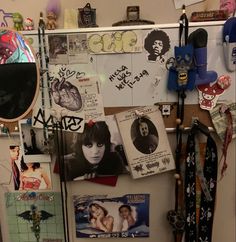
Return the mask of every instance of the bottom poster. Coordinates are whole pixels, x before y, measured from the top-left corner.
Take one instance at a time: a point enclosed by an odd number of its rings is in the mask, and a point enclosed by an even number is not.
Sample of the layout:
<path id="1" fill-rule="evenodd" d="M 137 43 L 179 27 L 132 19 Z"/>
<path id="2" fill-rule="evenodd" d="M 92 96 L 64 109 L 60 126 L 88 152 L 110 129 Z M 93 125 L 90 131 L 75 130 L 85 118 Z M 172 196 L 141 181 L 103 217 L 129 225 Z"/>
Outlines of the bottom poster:
<path id="1" fill-rule="evenodd" d="M 9 241 L 14 242 L 64 242 L 64 235 L 62 210 L 61 197 L 60 193 L 54 192 L 29 192 L 21 193 L 5 193 L 7 217 L 9 232 Z"/>
<path id="2" fill-rule="evenodd" d="M 111 238 L 142 237 L 149 237 L 149 194 L 128 194 L 120 197 L 111 197 L 107 195 L 95 195 L 73 196 L 76 228 L 76 238 Z"/>

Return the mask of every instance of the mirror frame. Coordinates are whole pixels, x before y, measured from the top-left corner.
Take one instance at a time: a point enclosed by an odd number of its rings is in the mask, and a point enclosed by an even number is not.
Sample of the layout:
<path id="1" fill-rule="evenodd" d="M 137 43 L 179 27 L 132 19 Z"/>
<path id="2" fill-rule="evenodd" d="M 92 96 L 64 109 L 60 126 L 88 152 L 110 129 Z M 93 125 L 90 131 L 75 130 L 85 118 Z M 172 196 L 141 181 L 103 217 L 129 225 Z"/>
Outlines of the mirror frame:
<path id="1" fill-rule="evenodd" d="M 31 103 L 28 107 L 26 111 L 17 117 L 16 118 L 8 119 L 1 117 L 1 114 L 0 117 L 0 121 L 8 123 L 13 122 L 19 121 L 20 120 L 27 116 L 32 110 L 37 100 L 39 94 L 40 86 L 40 69 L 39 62 L 36 56 L 36 52 L 29 42 L 27 38 L 21 33 L 20 32 L 10 28 L 6 27 L 0 27 L 0 32 L 3 30 L 11 31 L 15 33 L 21 37 L 22 39 L 27 45 L 31 51 L 32 54 L 34 58 L 35 62 L 28 62 L 29 63 L 35 63 L 36 67 L 36 84 L 35 93 Z M 23 62 L 26 63 L 28 63 L 27 62 Z"/>

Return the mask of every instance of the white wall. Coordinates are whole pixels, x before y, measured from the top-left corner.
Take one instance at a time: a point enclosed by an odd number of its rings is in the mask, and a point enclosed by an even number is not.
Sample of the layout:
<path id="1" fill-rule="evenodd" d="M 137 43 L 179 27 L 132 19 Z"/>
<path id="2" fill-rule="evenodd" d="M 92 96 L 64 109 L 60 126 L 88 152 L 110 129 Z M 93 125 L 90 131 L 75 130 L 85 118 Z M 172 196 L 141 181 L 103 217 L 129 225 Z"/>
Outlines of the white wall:
<path id="1" fill-rule="evenodd" d="M 59 28 L 63 28 L 63 21 L 64 9 L 69 8 L 76 9 L 81 8 L 85 6 L 88 1 L 92 7 L 97 9 L 97 24 L 101 27 L 110 26 L 114 23 L 118 21 L 126 19 L 126 7 L 136 5 L 140 6 L 140 18 L 142 19 L 151 20 L 158 24 L 163 23 L 173 23 L 177 22 L 180 14 L 182 10 L 176 10 L 174 6 L 174 0 L 89 0 L 79 0 L 81 1 L 73 0 L 61 0 L 61 7 L 62 11 L 58 22 Z M 42 0 L 38 1 L 30 0 L 1 0 L 0 8 L 8 12 L 20 12 L 25 18 L 29 17 L 33 18 L 37 27 L 40 10 L 44 13 L 48 2 L 48 0 Z M 200 11 L 212 9 L 218 9 L 219 5 L 219 0 L 205 0 L 205 1 L 186 7 L 186 12 L 189 17 L 193 11 Z"/>

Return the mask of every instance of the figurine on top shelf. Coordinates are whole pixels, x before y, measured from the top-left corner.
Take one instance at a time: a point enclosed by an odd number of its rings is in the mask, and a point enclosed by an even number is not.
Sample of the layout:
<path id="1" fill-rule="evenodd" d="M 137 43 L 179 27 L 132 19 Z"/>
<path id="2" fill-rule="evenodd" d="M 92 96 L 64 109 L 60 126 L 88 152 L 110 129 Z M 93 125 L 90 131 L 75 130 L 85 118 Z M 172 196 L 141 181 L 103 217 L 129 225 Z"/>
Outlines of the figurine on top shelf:
<path id="1" fill-rule="evenodd" d="M 29 30 L 34 30 L 34 23 L 32 18 L 25 18 L 24 21 L 24 30 L 28 31 Z"/>
<path id="2" fill-rule="evenodd" d="M 22 31 L 24 29 L 23 26 L 23 18 L 21 14 L 17 12 L 15 12 L 14 14 L 13 12 L 12 18 L 13 16 L 14 29 L 17 31 Z"/>
<path id="3" fill-rule="evenodd" d="M 52 30 L 56 29 L 57 25 L 57 20 L 60 13 L 60 0 L 50 0 L 48 3 L 48 5 L 46 11 L 46 16 L 47 20 L 46 23 L 46 27 L 48 30 Z"/>

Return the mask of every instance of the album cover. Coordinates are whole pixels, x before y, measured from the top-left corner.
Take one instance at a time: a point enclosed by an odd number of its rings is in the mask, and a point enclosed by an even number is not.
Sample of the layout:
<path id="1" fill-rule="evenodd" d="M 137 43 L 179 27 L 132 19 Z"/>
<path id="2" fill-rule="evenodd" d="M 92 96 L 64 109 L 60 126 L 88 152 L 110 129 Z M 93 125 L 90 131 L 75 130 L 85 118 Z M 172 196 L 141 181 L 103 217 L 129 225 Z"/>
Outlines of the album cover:
<path id="1" fill-rule="evenodd" d="M 76 230 L 76 238 L 111 238 L 144 237 L 149 237 L 149 194 L 127 194 L 119 197 L 113 197 L 106 195 L 78 195 L 73 196 Z"/>
<path id="2" fill-rule="evenodd" d="M 11 242 L 44 242 L 48 241 L 53 242 L 63 242 L 64 240 L 63 217 L 62 213 L 61 194 L 58 192 L 30 192 L 24 193 L 15 192 L 13 193 L 6 193 L 5 196 L 7 219 L 8 226 L 9 230 L 9 237 Z"/>
<path id="3" fill-rule="evenodd" d="M 148 176 L 163 172 L 170 170 L 175 169 L 175 165 L 171 149 L 169 143 L 162 116 L 158 107 L 156 106 L 148 106 L 136 108 L 119 113 L 115 115 L 122 139 L 123 140 L 124 148 L 132 176 L 134 179 Z"/>

